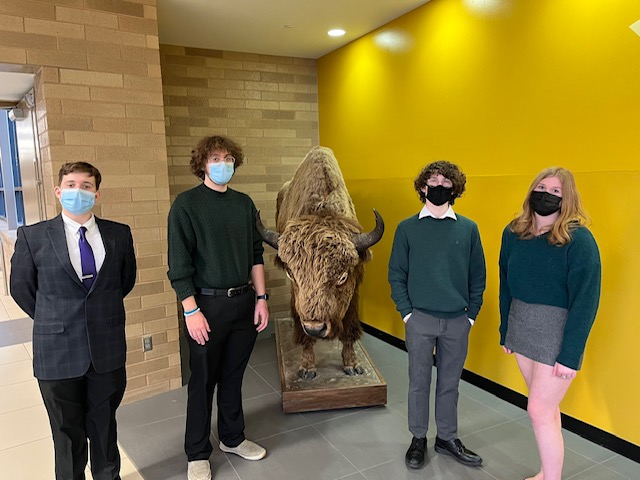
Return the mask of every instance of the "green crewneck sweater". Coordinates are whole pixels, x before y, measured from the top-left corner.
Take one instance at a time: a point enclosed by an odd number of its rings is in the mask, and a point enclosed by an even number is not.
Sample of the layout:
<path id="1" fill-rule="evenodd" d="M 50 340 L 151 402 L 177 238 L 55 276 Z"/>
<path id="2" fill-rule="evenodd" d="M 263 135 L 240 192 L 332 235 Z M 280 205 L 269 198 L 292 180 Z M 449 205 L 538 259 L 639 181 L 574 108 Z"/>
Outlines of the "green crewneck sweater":
<path id="1" fill-rule="evenodd" d="M 484 255 L 477 224 L 462 215 L 457 215 L 457 221 L 451 218 L 437 219 L 430 217 L 419 219 L 417 214 L 399 223 L 396 231 L 390 259 L 388 276 L 393 298 L 397 309 L 404 318 L 414 308 L 439 318 L 451 318 L 465 314 L 472 319 L 476 319 L 482 304 L 482 298 L 486 283 L 486 271 Z"/>
<path id="2" fill-rule="evenodd" d="M 170 210 L 168 218 L 168 257 L 169 267 L 168 276 L 180 301 L 196 293 L 196 288 L 228 288 L 247 284 L 251 277 L 251 270 L 254 265 L 263 263 L 263 251 L 262 240 L 255 227 L 256 208 L 250 197 L 243 193 L 230 189 L 223 193 L 212 190 L 203 183 L 199 186 L 178 195 Z"/>
<path id="3" fill-rule="evenodd" d="M 599 251 L 594 238 L 587 228 L 581 227 L 572 232 L 572 240 L 563 246 L 556 246 L 549 244 L 546 234 L 526 240 L 521 239 L 507 227 L 503 232 L 499 263 L 500 269 L 500 343 L 504 345 L 507 330 L 509 309 L 513 298 L 532 304 L 548 305 L 568 309 L 568 315 L 561 347 L 557 362 L 575 370 L 579 369 L 586 342 L 595 318 L 599 302 L 601 283 L 601 267 Z"/>

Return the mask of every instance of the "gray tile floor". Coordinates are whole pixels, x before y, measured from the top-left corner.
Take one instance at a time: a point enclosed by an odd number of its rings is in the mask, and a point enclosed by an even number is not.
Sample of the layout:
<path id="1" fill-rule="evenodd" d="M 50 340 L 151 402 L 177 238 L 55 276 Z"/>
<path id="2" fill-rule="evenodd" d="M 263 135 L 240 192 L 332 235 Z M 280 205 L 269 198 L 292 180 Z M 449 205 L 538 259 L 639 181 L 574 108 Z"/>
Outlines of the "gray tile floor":
<path id="1" fill-rule="evenodd" d="M 268 450 L 268 457 L 258 462 L 249 462 L 215 449 L 211 459 L 214 480 L 314 480 L 355 479 L 386 480 L 423 478 L 438 479 L 518 480 L 535 473 L 539 464 L 534 438 L 526 412 L 466 382 L 461 382 L 459 406 L 459 434 L 466 445 L 484 458 L 484 466 L 480 468 L 463 467 L 450 457 L 439 455 L 433 451 L 434 433 L 428 436 L 428 464 L 421 470 L 407 470 L 403 457 L 412 437 L 407 430 L 407 353 L 366 334 L 362 342 L 388 385 L 388 402 L 387 406 L 307 413 L 283 414 L 281 407 L 280 386 L 274 339 L 271 335 L 257 342 L 245 376 L 243 392 L 247 437 L 258 442 Z M 186 459 L 182 450 L 185 422 L 186 388 L 119 408 L 119 441 L 144 478 L 150 480 L 186 479 Z M 563 478 L 574 480 L 640 480 L 640 465 L 565 430 L 566 456 Z M 211 442 L 217 445 L 214 425 Z"/>

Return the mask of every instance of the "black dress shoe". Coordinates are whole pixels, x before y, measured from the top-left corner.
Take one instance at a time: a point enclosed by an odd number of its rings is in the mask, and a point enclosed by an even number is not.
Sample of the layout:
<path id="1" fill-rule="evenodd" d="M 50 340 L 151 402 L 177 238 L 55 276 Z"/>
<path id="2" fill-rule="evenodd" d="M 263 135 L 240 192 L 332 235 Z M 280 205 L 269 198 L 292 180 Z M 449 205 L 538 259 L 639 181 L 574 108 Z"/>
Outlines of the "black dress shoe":
<path id="1" fill-rule="evenodd" d="M 482 458 L 465 447 L 459 439 L 455 439 L 446 441 L 436 437 L 435 448 L 436 452 L 451 455 L 459 462 L 468 466 L 482 466 Z"/>
<path id="2" fill-rule="evenodd" d="M 414 469 L 419 469 L 423 467 L 425 462 L 426 438 L 420 438 L 413 437 L 411 444 L 405 456 L 405 460 L 408 467 Z"/>

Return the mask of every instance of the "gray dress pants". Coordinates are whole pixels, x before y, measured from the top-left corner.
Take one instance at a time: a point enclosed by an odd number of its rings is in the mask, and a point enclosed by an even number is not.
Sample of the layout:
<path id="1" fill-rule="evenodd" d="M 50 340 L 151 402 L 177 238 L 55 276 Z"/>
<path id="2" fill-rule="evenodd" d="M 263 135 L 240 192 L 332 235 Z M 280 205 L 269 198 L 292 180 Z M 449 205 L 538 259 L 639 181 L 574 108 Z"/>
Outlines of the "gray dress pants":
<path id="1" fill-rule="evenodd" d="M 433 360 L 433 352 L 435 348 L 437 374 L 435 408 L 435 415 L 438 437 L 446 441 L 457 438 L 457 420 L 458 386 L 468 350 L 468 337 L 471 325 L 466 315 L 447 319 L 434 317 L 415 309 L 405 325 L 409 367 L 408 422 L 410 431 L 416 439 L 426 437 L 429 424 L 429 400 Z"/>

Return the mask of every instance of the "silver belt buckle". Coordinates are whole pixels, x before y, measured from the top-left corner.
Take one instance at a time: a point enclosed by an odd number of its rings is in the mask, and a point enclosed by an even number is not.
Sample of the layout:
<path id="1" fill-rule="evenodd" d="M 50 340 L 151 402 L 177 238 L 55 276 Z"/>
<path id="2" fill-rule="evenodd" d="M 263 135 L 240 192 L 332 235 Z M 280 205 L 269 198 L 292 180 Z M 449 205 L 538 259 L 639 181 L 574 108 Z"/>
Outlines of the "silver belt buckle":
<path id="1" fill-rule="evenodd" d="M 234 294 L 235 288 L 232 287 L 227 290 L 227 297 L 230 298 L 235 295 Z"/>

